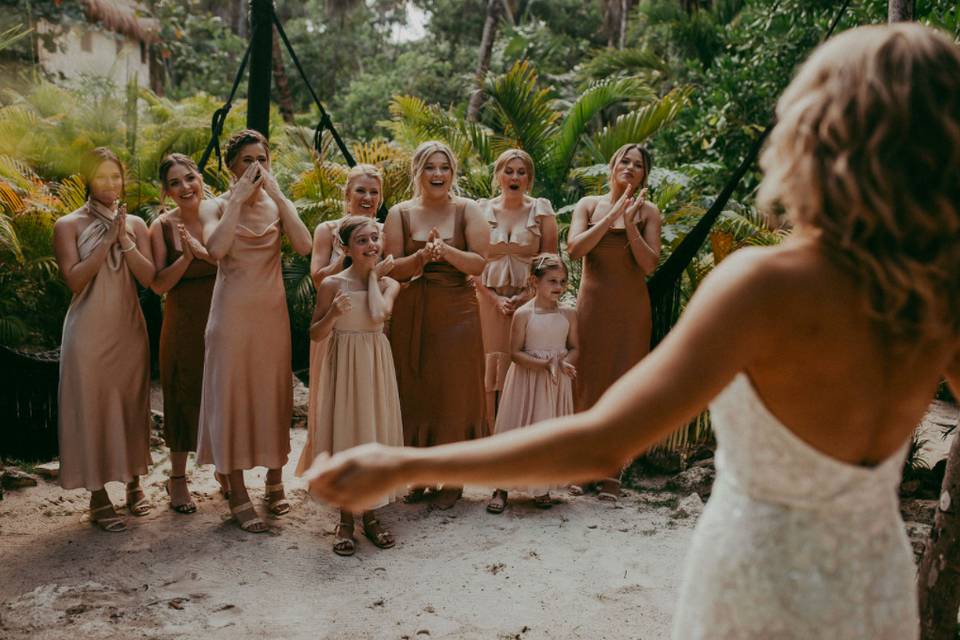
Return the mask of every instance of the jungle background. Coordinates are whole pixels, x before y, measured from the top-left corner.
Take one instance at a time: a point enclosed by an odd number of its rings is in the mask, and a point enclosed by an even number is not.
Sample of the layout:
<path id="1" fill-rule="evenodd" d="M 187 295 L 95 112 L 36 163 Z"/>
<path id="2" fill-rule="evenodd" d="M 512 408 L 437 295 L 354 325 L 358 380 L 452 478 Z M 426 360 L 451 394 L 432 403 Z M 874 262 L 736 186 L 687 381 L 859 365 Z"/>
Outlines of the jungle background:
<path id="1" fill-rule="evenodd" d="M 447 140 L 462 162 L 460 190 L 471 198 L 491 195 L 492 161 L 505 147 L 522 146 L 537 160 L 535 194 L 552 200 L 565 231 L 573 205 L 583 195 L 602 192 L 611 153 L 626 141 L 647 143 L 654 155 L 650 194 L 665 216 L 663 260 L 703 213 L 769 120 L 776 100 L 797 66 L 824 35 L 839 3 L 823 0 L 277 0 L 276 10 L 311 82 L 358 161 L 379 164 L 386 174 L 385 195 L 388 206 L 409 196 L 408 167 L 411 150 L 424 139 Z M 245 0 L 149 0 L 136 6 L 157 25 L 148 53 L 157 72 L 149 88 L 116 85 L 93 77 L 62 78 L 45 73 L 37 62 L 38 47 L 57 47 L 57 30 L 86 19 L 87 3 L 61 0 L 1 0 L 0 31 L 0 345 L 39 350 L 57 347 L 70 294 L 58 273 L 52 253 L 52 228 L 56 218 L 81 206 L 85 192 L 77 171 L 81 152 L 100 144 L 116 150 L 128 165 L 127 207 L 149 223 L 163 208 L 156 170 L 164 154 L 177 151 L 199 158 L 208 141 L 211 114 L 226 100 L 249 36 Z M 271 132 L 274 172 L 309 227 L 341 214 L 345 162 L 325 134 L 318 152 L 312 138 L 320 113 L 275 35 Z M 768 223 L 753 206 L 759 172 L 754 166 L 682 279 L 684 302 L 715 264 L 740 245 L 778 243 L 790 230 Z M 308 260 L 286 249 L 283 268 L 295 344 L 294 369 L 306 368 L 307 328 L 314 298 Z M 916 0 L 913 18 L 960 38 L 960 7 L 946 0 Z M 887 0 L 852 2 L 837 29 L 887 21 Z M 211 194 L 228 188 L 228 174 L 213 158 L 204 174 Z M 244 79 L 224 131 L 241 129 L 245 120 Z"/>

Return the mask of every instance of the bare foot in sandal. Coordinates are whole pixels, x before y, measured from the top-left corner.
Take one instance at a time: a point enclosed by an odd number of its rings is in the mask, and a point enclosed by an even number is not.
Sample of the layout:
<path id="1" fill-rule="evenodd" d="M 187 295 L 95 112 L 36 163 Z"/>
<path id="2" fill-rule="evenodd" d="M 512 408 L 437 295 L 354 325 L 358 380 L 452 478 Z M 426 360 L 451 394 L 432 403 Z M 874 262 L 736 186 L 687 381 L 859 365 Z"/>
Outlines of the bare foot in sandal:
<path id="1" fill-rule="evenodd" d="M 355 554 L 356 550 L 356 542 L 354 538 L 354 522 L 351 516 L 350 520 L 341 519 L 335 530 L 334 537 L 333 551 L 338 555 L 343 556 L 351 556 Z"/>
<path id="2" fill-rule="evenodd" d="M 462 495 L 463 491 L 462 487 L 450 487 L 444 486 L 440 491 L 437 499 L 434 503 L 434 505 L 437 509 L 444 510 L 448 510 L 452 508 L 460 498 Z"/>
<path id="3" fill-rule="evenodd" d="M 126 491 L 127 507 L 131 514 L 137 517 L 145 516 L 151 512 L 152 506 L 140 485 L 139 477 L 127 484 Z"/>
<path id="4" fill-rule="evenodd" d="M 612 478 L 605 478 L 598 483 L 597 496 L 599 500 L 613 502 L 617 502 L 621 494 L 620 489 L 620 483 L 618 479 Z"/>
<path id="5" fill-rule="evenodd" d="M 498 489 L 494 491 L 492 498 L 486 507 L 487 512 L 494 514 L 501 514 L 505 509 L 507 498 L 507 491 Z"/>
<path id="6" fill-rule="evenodd" d="M 395 546 L 395 540 L 392 534 L 388 530 L 384 529 L 375 516 L 373 512 L 367 512 L 363 514 L 363 526 L 365 535 L 376 547 L 383 549 L 388 549 Z"/>
<path id="7" fill-rule="evenodd" d="M 285 496 L 281 469 L 273 469 L 268 471 L 265 486 L 265 497 L 268 505 L 268 509 L 273 516 L 280 516 L 289 513 L 291 508 L 289 503 Z"/>
<path id="8" fill-rule="evenodd" d="M 268 527 L 258 515 L 251 501 L 247 500 L 241 504 L 235 505 L 231 505 L 230 509 L 233 516 L 238 525 L 243 531 L 251 533 L 259 533 L 268 531 Z"/>
<path id="9" fill-rule="evenodd" d="M 117 515 L 115 508 L 105 490 L 102 489 L 91 493 L 89 515 L 91 523 L 95 524 L 104 531 L 111 532 L 120 532 L 128 530 L 125 520 Z"/>

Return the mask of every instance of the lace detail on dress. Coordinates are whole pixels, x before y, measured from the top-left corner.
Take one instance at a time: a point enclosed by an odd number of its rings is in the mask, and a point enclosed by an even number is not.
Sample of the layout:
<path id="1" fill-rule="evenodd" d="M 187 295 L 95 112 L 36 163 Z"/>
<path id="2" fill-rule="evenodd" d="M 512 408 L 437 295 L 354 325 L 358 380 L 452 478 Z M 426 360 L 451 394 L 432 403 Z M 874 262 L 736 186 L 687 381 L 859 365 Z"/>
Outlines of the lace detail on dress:
<path id="1" fill-rule="evenodd" d="M 674 627 L 674 639 L 766 639 L 909 640 L 919 635 L 913 558 L 898 509 L 897 493 L 906 446 L 876 467 L 867 468 L 838 461 L 808 445 L 774 417 L 759 398 L 749 378 L 742 373 L 713 401 L 711 415 L 718 439 L 717 478 L 709 503 L 697 526 L 687 561 Z"/>

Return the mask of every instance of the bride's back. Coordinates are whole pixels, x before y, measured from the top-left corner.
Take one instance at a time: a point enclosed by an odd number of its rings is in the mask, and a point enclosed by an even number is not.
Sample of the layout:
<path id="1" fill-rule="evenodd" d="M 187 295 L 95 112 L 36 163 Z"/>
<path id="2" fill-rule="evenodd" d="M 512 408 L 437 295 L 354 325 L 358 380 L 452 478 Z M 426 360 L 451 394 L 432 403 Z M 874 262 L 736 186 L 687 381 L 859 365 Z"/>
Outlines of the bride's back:
<path id="1" fill-rule="evenodd" d="M 856 29 L 838 36 L 811 55 L 778 103 L 778 122 L 760 162 L 766 173 L 760 191 L 761 205 L 783 208 L 796 231 L 782 246 L 739 257 L 764 275 L 754 276 L 756 293 L 770 301 L 762 306 L 768 317 L 757 337 L 763 347 L 746 368 L 763 402 L 778 419 L 808 443 L 843 461 L 870 466 L 892 455 L 919 421 L 943 374 L 956 364 L 960 338 L 960 58 L 957 46 L 941 34 L 914 24 Z"/>

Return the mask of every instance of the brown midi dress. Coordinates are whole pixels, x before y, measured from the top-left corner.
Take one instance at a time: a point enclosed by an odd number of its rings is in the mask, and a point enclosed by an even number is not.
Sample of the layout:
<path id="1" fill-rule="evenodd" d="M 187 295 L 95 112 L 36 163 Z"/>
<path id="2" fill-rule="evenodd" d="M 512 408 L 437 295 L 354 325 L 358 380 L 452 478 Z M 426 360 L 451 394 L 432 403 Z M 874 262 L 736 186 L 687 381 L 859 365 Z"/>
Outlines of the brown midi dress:
<path id="1" fill-rule="evenodd" d="M 280 468 L 286 463 L 290 449 L 289 431 L 293 412 L 290 327 L 281 272 L 281 229 L 278 217 L 263 229 L 252 229 L 238 223 L 234 242 L 228 254 L 220 261 L 205 336 L 205 355 L 197 459 L 199 464 L 214 464 L 218 472 L 223 473 L 257 467 Z"/>
<path id="2" fill-rule="evenodd" d="M 65 318 L 60 358 L 59 407 L 60 484 L 64 489 L 85 488 L 92 491 L 101 489 L 109 481 L 128 481 L 146 473 L 151 462 L 149 447 L 150 420 L 149 397 L 149 348 L 145 323 L 139 304 L 136 284 L 119 246 L 114 244 L 99 270 L 82 291 L 73 296 Z M 106 237 L 115 213 L 96 201 L 89 201 L 77 214 L 93 220 L 76 239 L 80 260 L 87 258 Z M 134 239 L 129 220 L 126 233 Z"/>
<path id="3" fill-rule="evenodd" d="M 172 452 L 196 452 L 203 376 L 204 350 L 204 336 L 218 266 L 196 258 L 189 265 L 178 283 L 167 292 L 164 302 L 163 320 L 160 338 L 159 365 L 163 397 L 164 417 L 163 428 L 165 442 Z M 167 267 L 182 256 L 175 226 L 161 218 L 161 226 L 167 254 Z"/>
<path id="4" fill-rule="evenodd" d="M 397 376 L 406 446 L 431 446 L 487 436 L 484 384 L 484 355 L 476 293 L 467 276 L 448 263 L 432 262 L 399 293 L 392 316 L 390 339 Z M 412 239 L 408 209 L 401 207 L 404 255 L 412 255 L 427 243 Z M 465 225 L 465 203 L 456 209 L 454 238 L 443 240 L 458 249 L 466 250 Z"/>
<path id="5" fill-rule="evenodd" d="M 644 272 L 636 262 L 630 250 L 625 229 L 609 229 L 594 248 L 584 257 L 580 288 L 576 307 L 580 349 L 577 366 L 578 372 L 574 385 L 574 405 L 577 412 L 591 408 L 610 386 L 649 352 L 652 326 L 650 301 Z"/>

